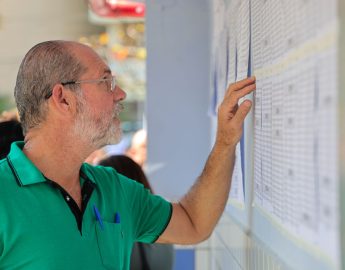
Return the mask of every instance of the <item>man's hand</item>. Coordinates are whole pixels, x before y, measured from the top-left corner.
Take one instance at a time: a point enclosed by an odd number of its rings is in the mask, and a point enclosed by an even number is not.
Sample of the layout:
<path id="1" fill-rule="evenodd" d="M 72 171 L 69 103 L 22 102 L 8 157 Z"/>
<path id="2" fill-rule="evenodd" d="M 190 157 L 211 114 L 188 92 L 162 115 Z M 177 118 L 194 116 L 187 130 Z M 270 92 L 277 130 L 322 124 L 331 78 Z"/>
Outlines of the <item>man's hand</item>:
<path id="1" fill-rule="evenodd" d="M 244 120 L 246 116 L 250 110 L 252 104 L 250 100 L 244 100 L 240 106 L 238 106 L 239 99 L 252 92 L 256 87 L 255 81 L 255 77 L 250 77 L 230 85 L 226 93 L 223 101 L 219 107 L 218 112 L 218 127 L 216 139 L 216 144 L 220 144 L 222 146 L 230 145 L 231 146 L 235 146 L 241 138 L 242 132 L 242 127 Z"/>

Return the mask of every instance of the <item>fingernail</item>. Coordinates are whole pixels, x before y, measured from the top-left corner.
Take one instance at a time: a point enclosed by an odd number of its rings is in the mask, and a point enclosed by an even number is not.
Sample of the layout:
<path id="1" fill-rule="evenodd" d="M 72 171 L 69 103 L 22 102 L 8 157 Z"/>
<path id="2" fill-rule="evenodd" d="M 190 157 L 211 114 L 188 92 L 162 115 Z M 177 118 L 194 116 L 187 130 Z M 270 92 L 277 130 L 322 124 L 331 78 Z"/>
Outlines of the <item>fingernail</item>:
<path id="1" fill-rule="evenodd" d="M 244 106 L 249 107 L 251 106 L 251 102 L 248 100 L 246 100 L 242 103 L 244 103 Z"/>

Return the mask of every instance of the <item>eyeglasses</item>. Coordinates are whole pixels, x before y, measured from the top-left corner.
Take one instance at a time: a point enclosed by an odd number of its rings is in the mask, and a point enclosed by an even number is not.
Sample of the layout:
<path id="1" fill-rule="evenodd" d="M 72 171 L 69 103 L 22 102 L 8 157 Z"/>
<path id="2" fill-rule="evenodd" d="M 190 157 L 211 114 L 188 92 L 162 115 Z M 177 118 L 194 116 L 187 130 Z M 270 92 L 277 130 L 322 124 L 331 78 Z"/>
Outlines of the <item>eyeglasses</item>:
<path id="1" fill-rule="evenodd" d="M 113 75 L 109 78 L 102 79 L 86 80 L 73 81 L 61 82 L 61 83 L 63 86 L 73 84 L 91 83 L 96 83 L 105 82 L 107 86 L 107 90 L 110 92 L 113 92 L 116 86 L 116 77 Z M 52 93 L 51 91 L 45 98 L 48 99 L 51 97 Z"/>
<path id="2" fill-rule="evenodd" d="M 91 83 L 107 82 L 108 91 L 113 92 L 116 86 L 116 80 L 114 75 L 113 74 L 110 78 L 100 79 L 89 80 L 71 81 L 63 82 L 61 83 L 63 86 L 71 84 Z"/>

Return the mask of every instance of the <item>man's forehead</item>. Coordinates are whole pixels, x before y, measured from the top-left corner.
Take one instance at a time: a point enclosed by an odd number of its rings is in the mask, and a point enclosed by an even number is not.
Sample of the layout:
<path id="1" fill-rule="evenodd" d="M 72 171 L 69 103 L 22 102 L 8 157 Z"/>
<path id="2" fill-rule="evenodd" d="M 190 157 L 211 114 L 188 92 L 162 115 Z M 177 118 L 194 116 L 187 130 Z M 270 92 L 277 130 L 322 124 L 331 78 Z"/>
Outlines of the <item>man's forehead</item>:
<path id="1" fill-rule="evenodd" d="M 89 68 L 90 71 L 94 70 L 93 71 L 92 73 L 93 73 L 97 76 L 99 77 L 107 75 L 111 75 L 112 73 L 109 67 L 103 63 L 103 65 L 101 65 L 97 67 L 98 66 L 93 66 Z"/>
<path id="2" fill-rule="evenodd" d="M 110 74 L 112 73 L 110 68 L 109 67 L 99 55 L 91 48 L 85 45 L 81 44 L 76 44 L 76 45 L 73 49 L 74 52 L 77 56 L 85 65 L 88 70 L 98 74 L 101 75 L 106 74 Z"/>

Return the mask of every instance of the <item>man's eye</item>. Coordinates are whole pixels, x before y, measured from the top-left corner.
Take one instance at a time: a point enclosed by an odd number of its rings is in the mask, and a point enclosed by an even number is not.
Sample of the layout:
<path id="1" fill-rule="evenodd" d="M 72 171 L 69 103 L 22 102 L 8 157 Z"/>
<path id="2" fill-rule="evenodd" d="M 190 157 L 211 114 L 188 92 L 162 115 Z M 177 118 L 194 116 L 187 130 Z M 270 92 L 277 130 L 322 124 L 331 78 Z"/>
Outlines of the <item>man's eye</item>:
<path id="1" fill-rule="evenodd" d="M 105 77 L 102 77 L 99 82 L 99 84 L 105 84 L 103 83 L 107 84 L 108 83 L 108 79 L 105 75 Z"/>

